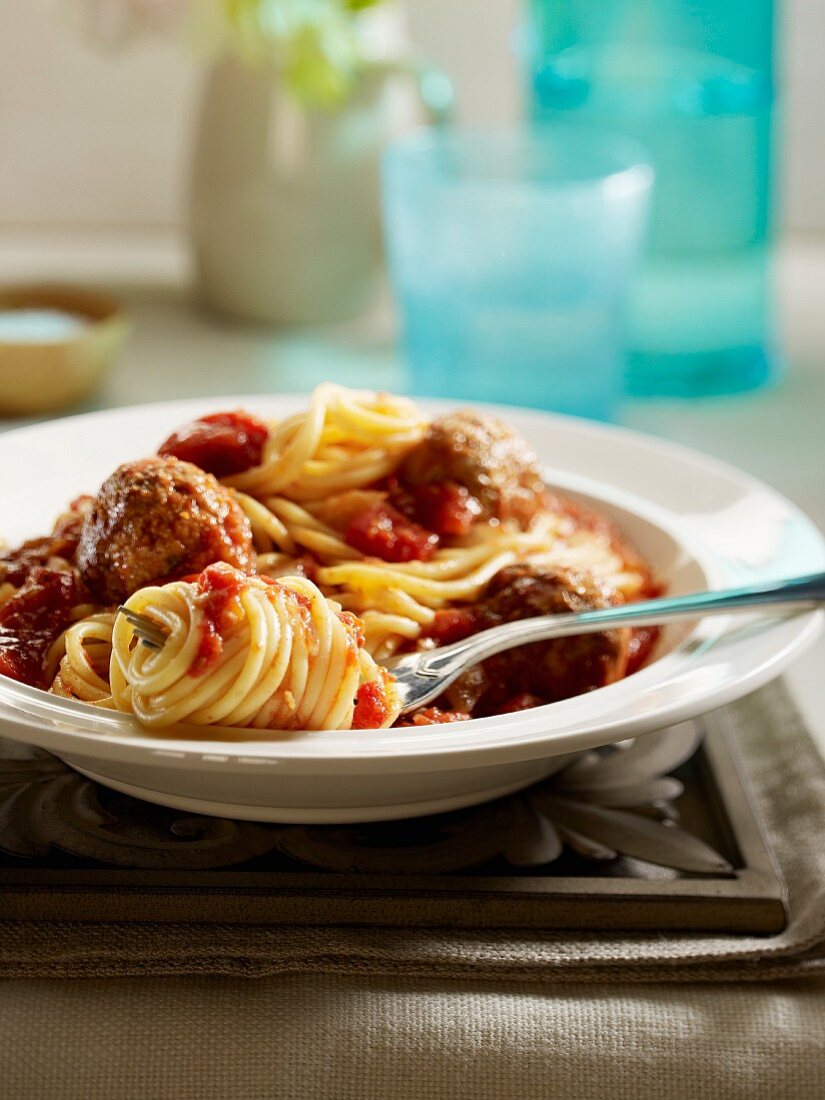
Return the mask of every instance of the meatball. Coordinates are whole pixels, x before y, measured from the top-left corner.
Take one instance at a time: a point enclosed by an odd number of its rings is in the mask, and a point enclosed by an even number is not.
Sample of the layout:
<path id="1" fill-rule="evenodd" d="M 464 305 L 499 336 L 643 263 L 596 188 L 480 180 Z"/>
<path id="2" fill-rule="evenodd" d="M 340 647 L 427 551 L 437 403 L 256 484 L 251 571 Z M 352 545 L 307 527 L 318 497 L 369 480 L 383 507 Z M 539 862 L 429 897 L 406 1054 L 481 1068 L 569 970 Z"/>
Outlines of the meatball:
<path id="1" fill-rule="evenodd" d="M 423 439 L 407 456 L 400 470 L 400 480 L 410 487 L 437 484 L 454 484 L 465 487 L 479 503 L 481 518 L 514 521 L 524 529 L 545 500 L 545 489 L 536 457 L 524 439 L 495 416 L 469 411 L 457 411 L 434 420 Z"/>
<path id="2" fill-rule="evenodd" d="M 472 709 L 476 715 L 498 713 L 506 709 L 522 709 L 511 704 L 521 697 L 530 698 L 534 703 L 556 701 L 584 693 L 609 684 L 623 677 L 627 671 L 630 631 L 623 628 L 526 645 L 496 655 L 462 676 L 448 692 L 449 702 L 458 709 Z M 610 606 L 616 600 L 611 590 L 601 588 L 589 576 L 565 571 L 546 572 L 535 566 L 523 564 L 504 568 L 491 581 L 483 602 L 473 610 L 474 629 L 483 630 L 503 623 L 537 616 L 577 612 Z"/>
<path id="3" fill-rule="evenodd" d="M 233 497 L 214 477 L 195 466 L 172 457 L 155 457 L 120 466 L 104 483 L 83 522 L 75 561 L 87 586 L 104 603 L 119 603 L 142 586 L 202 571 L 208 565 L 221 561 L 243 570 L 249 569 L 253 555 L 250 523 Z"/>

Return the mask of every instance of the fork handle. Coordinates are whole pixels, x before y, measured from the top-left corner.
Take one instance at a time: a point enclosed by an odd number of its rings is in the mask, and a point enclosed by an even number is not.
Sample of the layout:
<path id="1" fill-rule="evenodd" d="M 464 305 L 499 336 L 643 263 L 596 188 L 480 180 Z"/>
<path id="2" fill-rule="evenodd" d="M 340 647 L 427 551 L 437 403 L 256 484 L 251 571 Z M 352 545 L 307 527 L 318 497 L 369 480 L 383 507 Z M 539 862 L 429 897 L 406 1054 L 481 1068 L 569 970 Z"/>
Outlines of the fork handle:
<path id="1" fill-rule="evenodd" d="M 444 687 L 463 670 L 497 653 L 528 643 L 622 627 L 663 625 L 675 621 L 695 619 L 707 615 L 766 608 L 776 612 L 807 607 L 812 608 L 825 602 L 825 572 L 803 577 L 730 589 L 655 599 L 584 612 L 536 617 L 502 624 L 436 650 L 424 656 L 417 668 L 418 675 L 441 679 Z"/>

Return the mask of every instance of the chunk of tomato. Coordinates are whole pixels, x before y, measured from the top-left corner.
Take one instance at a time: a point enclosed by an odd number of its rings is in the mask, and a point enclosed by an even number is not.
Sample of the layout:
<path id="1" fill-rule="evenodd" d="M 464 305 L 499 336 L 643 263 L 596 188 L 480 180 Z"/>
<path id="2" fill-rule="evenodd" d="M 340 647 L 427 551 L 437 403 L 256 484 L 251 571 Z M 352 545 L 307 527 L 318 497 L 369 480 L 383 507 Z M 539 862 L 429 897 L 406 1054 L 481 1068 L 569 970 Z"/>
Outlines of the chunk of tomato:
<path id="1" fill-rule="evenodd" d="M 32 686 L 47 688 L 45 659 L 54 640 L 71 622 L 73 609 L 86 598 L 81 592 L 76 577 L 71 573 L 36 567 L 29 574 L 24 584 L 0 609 L 0 673 Z"/>
<path id="2" fill-rule="evenodd" d="M 436 534 L 411 521 L 390 504 L 382 501 L 354 517 L 347 526 L 344 537 L 348 544 L 368 556 L 375 557 L 387 562 L 400 563 L 416 560 L 427 561 L 431 559 L 439 543 L 439 539 Z"/>
<path id="3" fill-rule="evenodd" d="M 480 515 L 482 510 L 481 505 L 466 487 L 450 481 L 410 487 L 404 485 L 396 479 L 390 479 L 389 484 L 390 498 L 394 506 L 409 518 L 441 536 L 452 536 L 459 537 L 465 534 Z"/>
<path id="4" fill-rule="evenodd" d="M 382 680 L 366 681 L 358 688 L 352 722 L 352 729 L 356 730 L 367 729 L 380 729 L 385 725 L 390 713 L 387 692 L 386 682 Z"/>
<path id="5" fill-rule="evenodd" d="M 260 463 L 268 432 L 267 425 L 250 414 L 242 411 L 234 411 L 207 415 L 184 425 L 171 434 L 160 446 L 158 453 L 162 455 L 172 455 L 218 477 L 240 473 Z"/>

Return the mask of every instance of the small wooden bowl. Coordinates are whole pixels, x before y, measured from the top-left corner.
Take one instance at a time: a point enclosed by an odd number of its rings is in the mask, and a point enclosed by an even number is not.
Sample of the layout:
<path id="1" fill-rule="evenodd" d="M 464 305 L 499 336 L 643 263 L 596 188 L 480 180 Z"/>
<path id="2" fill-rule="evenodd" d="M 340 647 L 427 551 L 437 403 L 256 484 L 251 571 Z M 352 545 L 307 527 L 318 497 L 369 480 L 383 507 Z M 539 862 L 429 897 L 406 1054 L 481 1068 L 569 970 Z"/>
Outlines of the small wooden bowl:
<path id="1" fill-rule="evenodd" d="M 46 285 L 31 285 L 0 288 L 0 311 L 15 309 L 56 310 L 79 316 L 88 323 L 63 337 L 47 340 L 17 340 L 0 338 L 0 413 L 7 415 L 29 415 L 58 410 L 77 402 L 92 391 L 119 351 L 131 327 L 131 322 L 117 301 L 105 294 L 72 288 Z"/>

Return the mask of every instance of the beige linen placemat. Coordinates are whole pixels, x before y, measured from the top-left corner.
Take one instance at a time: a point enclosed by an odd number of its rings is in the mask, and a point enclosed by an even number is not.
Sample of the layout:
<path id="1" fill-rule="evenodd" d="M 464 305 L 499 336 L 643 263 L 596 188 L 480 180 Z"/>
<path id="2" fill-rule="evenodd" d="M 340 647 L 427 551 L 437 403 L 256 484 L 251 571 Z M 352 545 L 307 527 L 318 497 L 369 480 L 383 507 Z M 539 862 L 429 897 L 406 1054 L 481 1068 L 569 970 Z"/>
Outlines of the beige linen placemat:
<path id="1" fill-rule="evenodd" d="M 0 982 L 0 1023 L 4 1040 L 0 1055 L 0 1092 L 11 1100 L 275 1100 L 749 1100 L 821 1100 L 825 1093 L 825 980 L 763 984 L 542 984 L 498 981 L 494 983 L 351 977 L 343 975 L 287 975 L 259 980 L 202 978 Z"/>
<path id="2" fill-rule="evenodd" d="M 754 981 L 825 973 L 825 766 L 783 686 L 774 685 L 710 717 L 708 722 L 732 725 L 772 844 L 789 887 L 790 920 L 784 932 L 773 937 L 667 933 L 566 932 L 291 926 L 174 923 L 106 922 L 103 902 L 99 922 L 0 922 L 0 977 L 90 977 L 140 975 L 209 975 L 260 976 L 293 973 L 343 974 L 568 982 Z"/>

